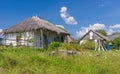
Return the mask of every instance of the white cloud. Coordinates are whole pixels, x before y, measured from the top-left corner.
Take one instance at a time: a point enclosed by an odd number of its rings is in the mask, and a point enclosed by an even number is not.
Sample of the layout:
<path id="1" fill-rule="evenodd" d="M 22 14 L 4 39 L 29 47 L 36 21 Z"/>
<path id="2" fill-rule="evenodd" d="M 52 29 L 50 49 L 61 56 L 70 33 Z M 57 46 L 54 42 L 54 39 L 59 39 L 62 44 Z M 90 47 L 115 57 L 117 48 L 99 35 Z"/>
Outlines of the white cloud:
<path id="1" fill-rule="evenodd" d="M 85 29 L 81 29 L 80 31 L 76 31 L 76 35 L 78 38 L 83 36 L 86 32 L 88 32 L 87 28 L 83 28 Z"/>
<path id="2" fill-rule="evenodd" d="M 117 25 L 113 25 L 108 28 L 115 29 L 120 29 L 120 24 L 115 24 Z"/>
<path id="3" fill-rule="evenodd" d="M 61 28 L 65 29 L 63 25 L 56 25 L 57 27 L 61 27 Z"/>
<path id="4" fill-rule="evenodd" d="M 60 14 L 61 18 L 63 18 L 63 20 L 64 20 L 66 24 L 75 25 L 77 24 L 77 22 L 74 18 L 74 17 L 69 15 L 67 12 L 67 7 L 61 7 Z"/>
<path id="5" fill-rule="evenodd" d="M 114 33 L 114 30 L 110 28 L 107 30 L 107 34 L 110 35 Z"/>
<path id="6" fill-rule="evenodd" d="M 96 23 L 94 24 L 89 26 L 90 29 L 94 30 L 105 29 L 105 25 L 104 24 Z"/>
<path id="7" fill-rule="evenodd" d="M 116 32 L 120 32 L 120 24 L 117 24 L 109 26 L 108 32 L 106 33 L 111 34 L 112 34 Z"/>
<path id="8" fill-rule="evenodd" d="M 78 38 L 81 37 L 91 29 L 92 30 L 97 30 L 104 29 L 102 30 L 106 29 L 105 25 L 104 24 L 96 23 L 92 25 L 87 26 L 89 27 L 84 27 L 80 28 L 80 31 L 76 31 L 76 35 Z"/>
<path id="9" fill-rule="evenodd" d="M 62 13 L 66 12 L 67 11 L 67 7 L 62 7 L 60 11 Z"/>
<path id="10" fill-rule="evenodd" d="M 120 32 L 120 24 L 111 25 L 107 27 L 106 28 L 105 24 L 96 23 L 92 25 L 87 26 L 89 27 L 83 27 L 79 29 L 81 30 L 77 31 L 76 30 L 76 35 L 78 38 L 83 36 L 86 32 L 89 32 L 87 31 L 91 29 L 94 30 L 100 30 L 101 29 L 106 30 L 106 31 L 108 35 L 112 34 L 116 32 Z"/>

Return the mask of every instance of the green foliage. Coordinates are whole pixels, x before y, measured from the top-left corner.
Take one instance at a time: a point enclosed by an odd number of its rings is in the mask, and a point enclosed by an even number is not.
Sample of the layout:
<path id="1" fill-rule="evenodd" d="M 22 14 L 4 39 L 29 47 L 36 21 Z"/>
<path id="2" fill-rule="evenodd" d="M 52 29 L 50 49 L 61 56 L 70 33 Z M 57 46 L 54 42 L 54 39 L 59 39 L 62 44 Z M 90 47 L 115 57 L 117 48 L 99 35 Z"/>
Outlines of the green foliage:
<path id="1" fill-rule="evenodd" d="M 32 43 L 34 41 L 33 38 L 29 38 L 26 40 L 30 43 Z"/>
<path id="2" fill-rule="evenodd" d="M 48 50 L 68 50 L 79 51 L 79 44 L 67 43 L 54 42 L 53 42 L 48 46 Z"/>
<path id="3" fill-rule="evenodd" d="M 120 37 L 118 37 L 113 40 L 114 41 L 114 45 L 119 49 L 120 49 Z"/>
<path id="4" fill-rule="evenodd" d="M 114 50 L 107 52 L 102 52 L 90 51 L 84 51 L 84 53 L 78 52 L 80 53 L 76 56 L 68 56 L 64 58 L 58 55 L 52 56 L 53 57 L 48 56 L 46 51 L 41 51 L 38 49 L 34 48 L 16 47 L 6 47 L 2 46 L 4 47 L 0 47 L 0 50 L 3 50 L 1 51 L 0 52 L 0 73 L 3 74 L 119 74 L 120 72 L 120 68 L 119 70 L 120 62 L 119 64 L 120 58 L 119 58 L 120 56 L 119 51 L 112 51 Z M 65 44 L 68 45 L 73 45 L 71 44 Z"/>
<path id="5" fill-rule="evenodd" d="M 71 50 L 75 51 L 79 51 L 79 45 L 78 44 L 66 43 L 67 44 L 63 44 L 58 48 L 60 49 Z"/>
<path id="6" fill-rule="evenodd" d="M 106 31 L 104 30 L 97 30 L 97 32 L 105 36 L 107 35 Z"/>
<path id="7" fill-rule="evenodd" d="M 49 51 L 54 50 L 58 50 L 58 47 L 62 44 L 59 42 L 51 42 L 48 47 L 48 50 L 51 50 Z"/>
<path id="8" fill-rule="evenodd" d="M 88 49 L 93 50 L 95 49 L 95 46 L 94 41 L 90 40 L 88 40 L 84 42 L 80 45 L 80 48 L 84 49 Z"/>
<path id="9" fill-rule="evenodd" d="M 10 42 L 9 47 L 13 47 L 13 44 L 11 43 Z"/>

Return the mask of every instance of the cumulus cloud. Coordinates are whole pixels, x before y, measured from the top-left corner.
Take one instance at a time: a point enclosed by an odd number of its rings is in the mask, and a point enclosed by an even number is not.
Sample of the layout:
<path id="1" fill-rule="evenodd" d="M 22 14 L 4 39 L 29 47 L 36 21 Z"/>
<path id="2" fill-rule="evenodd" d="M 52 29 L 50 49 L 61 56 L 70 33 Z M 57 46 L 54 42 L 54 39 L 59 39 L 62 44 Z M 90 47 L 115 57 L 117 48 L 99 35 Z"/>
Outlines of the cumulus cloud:
<path id="1" fill-rule="evenodd" d="M 111 25 L 107 27 L 106 28 L 105 24 L 96 23 L 92 25 L 87 26 L 89 27 L 83 27 L 79 29 L 81 30 L 77 31 L 76 30 L 76 35 L 78 38 L 81 37 L 87 32 L 91 29 L 94 30 L 99 30 L 103 29 L 101 30 L 106 30 L 106 31 L 108 35 L 112 34 L 116 32 L 120 32 L 120 24 Z"/>
<path id="2" fill-rule="evenodd" d="M 113 29 L 120 29 L 120 24 L 115 24 L 117 25 L 111 25 L 110 28 Z"/>
<path id="3" fill-rule="evenodd" d="M 61 27 L 61 28 L 65 29 L 63 25 L 56 25 L 57 27 Z"/>
<path id="4" fill-rule="evenodd" d="M 110 35 L 114 33 L 115 31 L 113 29 L 109 28 L 107 31 L 107 34 Z"/>
<path id="5" fill-rule="evenodd" d="M 102 30 L 106 29 L 105 25 L 104 24 L 96 23 L 92 25 L 87 26 L 89 27 L 83 27 L 79 29 L 81 30 L 77 31 L 76 32 L 77 37 L 81 37 L 91 29 L 92 30 L 97 30 L 104 29 Z"/>
<path id="6" fill-rule="evenodd" d="M 88 29 L 86 28 L 82 29 L 80 31 L 76 31 L 76 35 L 78 38 L 83 36 L 87 31 L 88 33 Z"/>
<path id="7" fill-rule="evenodd" d="M 63 6 L 60 11 L 62 13 L 67 12 L 67 7 L 65 7 Z"/>
<path id="8" fill-rule="evenodd" d="M 66 24 L 75 25 L 77 24 L 77 22 L 74 18 L 74 17 L 69 15 L 67 12 L 67 7 L 61 7 L 60 14 L 61 18 L 63 18 L 63 20 L 64 20 Z"/>
<path id="9" fill-rule="evenodd" d="M 94 30 L 105 29 L 105 25 L 104 24 L 96 23 L 94 24 L 89 26 L 90 29 Z"/>
<path id="10" fill-rule="evenodd" d="M 117 24 L 109 26 L 108 32 L 106 33 L 110 34 L 113 34 L 115 32 L 120 32 L 120 24 Z"/>

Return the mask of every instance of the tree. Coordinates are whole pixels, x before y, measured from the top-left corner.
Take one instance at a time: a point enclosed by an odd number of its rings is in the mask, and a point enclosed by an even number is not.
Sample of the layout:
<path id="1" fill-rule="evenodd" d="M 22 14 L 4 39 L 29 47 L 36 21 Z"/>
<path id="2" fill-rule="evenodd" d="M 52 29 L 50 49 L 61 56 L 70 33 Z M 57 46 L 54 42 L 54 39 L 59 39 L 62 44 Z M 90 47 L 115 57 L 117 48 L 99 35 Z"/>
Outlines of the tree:
<path id="1" fill-rule="evenodd" d="M 106 31 L 104 30 L 97 30 L 97 32 L 105 36 L 107 35 Z"/>
<path id="2" fill-rule="evenodd" d="M 115 47 L 119 49 L 120 51 L 120 37 L 118 37 L 113 40 L 114 42 Z"/>

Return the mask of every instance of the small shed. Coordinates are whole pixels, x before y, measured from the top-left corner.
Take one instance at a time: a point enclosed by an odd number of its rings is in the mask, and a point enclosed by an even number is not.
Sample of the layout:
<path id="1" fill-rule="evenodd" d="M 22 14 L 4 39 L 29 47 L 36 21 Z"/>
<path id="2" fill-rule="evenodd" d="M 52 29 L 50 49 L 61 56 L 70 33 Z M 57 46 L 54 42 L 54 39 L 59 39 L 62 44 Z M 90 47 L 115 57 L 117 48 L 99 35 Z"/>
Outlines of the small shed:
<path id="1" fill-rule="evenodd" d="M 89 30 L 85 35 L 84 34 L 82 38 L 81 36 L 80 43 L 81 44 L 86 40 L 92 40 L 94 42 L 95 46 L 95 50 L 101 51 L 99 50 L 106 51 L 107 51 L 104 45 L 104 41 L 108 40 L 107 37 L 106 37 L 95 31 L 91 30 Z"/>

